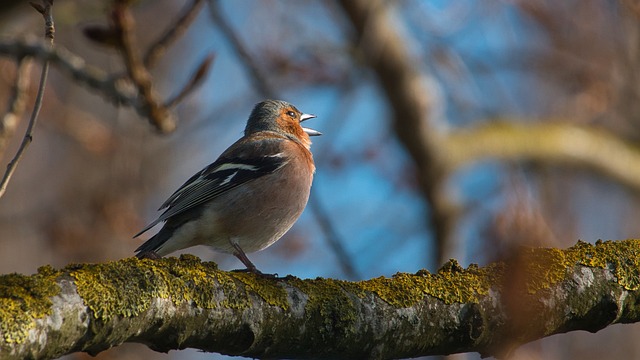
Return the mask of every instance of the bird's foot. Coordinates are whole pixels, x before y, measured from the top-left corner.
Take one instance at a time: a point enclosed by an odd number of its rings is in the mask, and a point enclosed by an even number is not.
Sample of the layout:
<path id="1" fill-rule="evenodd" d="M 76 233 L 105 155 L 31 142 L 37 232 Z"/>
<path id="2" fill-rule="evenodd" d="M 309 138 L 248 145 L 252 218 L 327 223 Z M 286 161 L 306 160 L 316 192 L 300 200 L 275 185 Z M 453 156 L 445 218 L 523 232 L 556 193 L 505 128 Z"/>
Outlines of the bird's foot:
<path id="1" fill-rule="evenodd" d="M 264 278 L 277 279 L 279 278 L 278 274 L 272 274 L 264 273 L 257 269 L 258 268 L 252 267 L 254 268 L 238 269 L 232 270 L 232 272 L 252 273 L 259 276 Z"/>

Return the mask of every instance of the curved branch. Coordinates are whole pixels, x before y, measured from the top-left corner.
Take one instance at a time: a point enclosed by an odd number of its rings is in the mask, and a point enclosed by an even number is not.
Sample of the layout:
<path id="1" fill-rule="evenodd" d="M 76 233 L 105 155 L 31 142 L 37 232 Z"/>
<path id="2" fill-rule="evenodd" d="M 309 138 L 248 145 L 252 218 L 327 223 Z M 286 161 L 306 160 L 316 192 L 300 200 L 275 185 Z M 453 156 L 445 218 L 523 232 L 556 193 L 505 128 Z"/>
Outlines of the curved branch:
<path id="1" fill-rule="evenodd" d="M 502 122 L 493 122 L 478 127 L 451 132 L 443 143 L 450 171 L 474 162 L 490 159 L 522 161 L 533 161 L 583 167 L 609 177 L 640 193 L 640 148 L 637 144 L 623 141 L 615 135 L 603 130 L 557 122 L 542 123 Z"/>
<path id="2" fill-rule="evenodd" d="M 8 184 L 17 168 L 17 166 L 26 150 L 31 143 L 33 138 L 34 129 L 41 109 L 48 76 L 50 64 L 48 60 L 43 63 L 40 80 L 36 97 L 28 125 L 20 145 L 16 153 L 7 166 L 7 168 L 0 182 L 0 197 L 2 197 L 6 191 Z M 30 2 L 31 6 L 39 12 L 43 16 L 45 23 L 45 38 L 50 49 L 54 46 L 55 30 L 54 20 L 52 14 L 53 0 L 43 0 L 41 4 Z"/>
<path id="3" fill-rule="evenodd" d="M 0 359 L 51 358 L 78 351 L 94 354 L 125 342 L 141 342 L 158 351 L 190 347 L 227 354 L 264 358 L 398 358 L 477 351 L 485 355 L 497 353 L 534 339 L 574 330 L 597 331 L 611 324 L 640 322 L 639 295 L 640 239 L 592 244 L 580 243 L 569 249 L 523 249 L 512 261 L 492 264 L 483 268 L 473 265 L 464 270 L 453 260 L 434 275 L 425 271 L 357 282 L 324 279 L 302 280 L 291 276 L 284 278 L 263 278 L 254 274 L 219 271 L 214 263 L 204 263 L 192 256 L 154 260 L 131 258 L 104 264 L 71 265 L 61 270 L 43 267 L 33 276 L 13 274 L 0 276 Z"/>
<path id="4" fill-rule="evenodd" d="M 176 126 L 176 120 L 167 107 L 163 105 L 157 92 L 154 88 L 151 74 L 144 64 L 137 51 L 138 47 L 133 33 L 134 27 L 134 19 L 129 8 L 129 4 L 125 2 L 115 2 L 111 14 L 111 18 L 113 22 L 119 50 L 123 60 L 129 78 L 140 94 L 141 104 L 145 113 L 153 126 L 162 133 L 169 133 L 175 130 Z"/>

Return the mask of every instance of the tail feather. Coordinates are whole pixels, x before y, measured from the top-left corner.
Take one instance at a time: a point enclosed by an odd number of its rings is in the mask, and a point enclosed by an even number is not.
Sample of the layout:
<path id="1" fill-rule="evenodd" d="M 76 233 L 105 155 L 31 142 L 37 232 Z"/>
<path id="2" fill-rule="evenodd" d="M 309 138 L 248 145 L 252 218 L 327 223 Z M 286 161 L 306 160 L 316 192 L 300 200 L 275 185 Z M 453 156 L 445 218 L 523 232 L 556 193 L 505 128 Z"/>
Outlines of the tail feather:
<path id="1" fill-rule="evenodd" d="M 180 227 L 189 222 L 197 219 L 202 215 L 203 207 L 199 206 L 195 208 L 167 219 L 160 231 L 142 244 L 135 251 L 137 258 L 157 258 L 165 255 L 177 249 L 170 246 L 167 248 L 173 248 L 173 250 L 167 251 L 166 247 L 163 251 L 163 247 L 170 241 L 174 234 Z M 135 236 L 137 236 L 146 231 L 158 223 L 158 220 L 157 220 Z"/>
<path id="2" fill-rule="evenodd" d="M 155 257 L 160 257 L 159 252 L 165 243 L 170 239 L 173 234 L 173 230 L 167 231 L 165 226 L 160 232 L 149 239 L 141 245 L 134 251 L 137 258 L 143 258 L 154 257 L 149 254 L 155 254 Z"/>

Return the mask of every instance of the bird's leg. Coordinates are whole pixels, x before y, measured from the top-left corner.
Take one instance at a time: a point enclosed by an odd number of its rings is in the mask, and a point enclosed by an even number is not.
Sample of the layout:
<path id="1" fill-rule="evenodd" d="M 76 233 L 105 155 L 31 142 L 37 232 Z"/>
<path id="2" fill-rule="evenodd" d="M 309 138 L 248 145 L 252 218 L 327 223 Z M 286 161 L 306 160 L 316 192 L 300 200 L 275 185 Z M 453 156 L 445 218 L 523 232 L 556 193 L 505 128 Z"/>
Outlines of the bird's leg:
<path id="1" fill-rule="evenodd" d="M 239 246 L 238 244 L 231 242 L 232 245 L 235 250 L 232 254 L 237 257 L 247 268 L 248 272 L 260 273 L 260 272 L 256 267 L 248 258 L 244 252 Z"/>
<path id="2" fill-rule="evenodd" d="M 267 274 L 263 273 L 257 269 L 255 265 L 250 261 L 242 249 L 236 244 L 232 242 L 231 244 L 236 251 L 232 254 L 235 256 L 247 267 L 243 270 L 235 270 L 233 271 L 245 272 L 243 271 L 249 272 L 268 278 L 278 278 L 278 274 Z"/>

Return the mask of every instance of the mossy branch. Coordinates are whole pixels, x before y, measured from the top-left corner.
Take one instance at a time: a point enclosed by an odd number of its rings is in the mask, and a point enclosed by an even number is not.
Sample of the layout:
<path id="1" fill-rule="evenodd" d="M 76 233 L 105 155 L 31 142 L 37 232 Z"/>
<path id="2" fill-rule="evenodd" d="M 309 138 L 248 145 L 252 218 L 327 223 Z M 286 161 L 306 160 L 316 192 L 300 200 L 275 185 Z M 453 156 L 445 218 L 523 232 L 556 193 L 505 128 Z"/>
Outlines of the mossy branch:
<path id="1" fill-rule="evenodd" d="M 192 256 L 154 260 L 125 259 L 111 263 L 70 265 L 59 271 L 45 266 L 32 276 L 13 274 L 0 276 L 0 359 L 51 358 L 78 351 L 94 354 L 125 342 L 140 342 L 159 352 L 190 347 L 206 351 L 262 358 L 398 358 L 475 351 L 487 355 L 507 351 L 520 344 L 554 334 L 575 330 L 597 331 L 611 324 L 640 321 L 638 302 L 639 288 L 640 240 L 601 242 L 595 245 L 580 242 L 570 249 L 523 249 L 511 260 L 480 267 L 473 265 L 465 270 L 452 260 L 434 275 L 424 271 L 356 282 L 327 279 L 265 278 L 252 274 L 220 271 L 214 263 L 203 262 Z"/>

